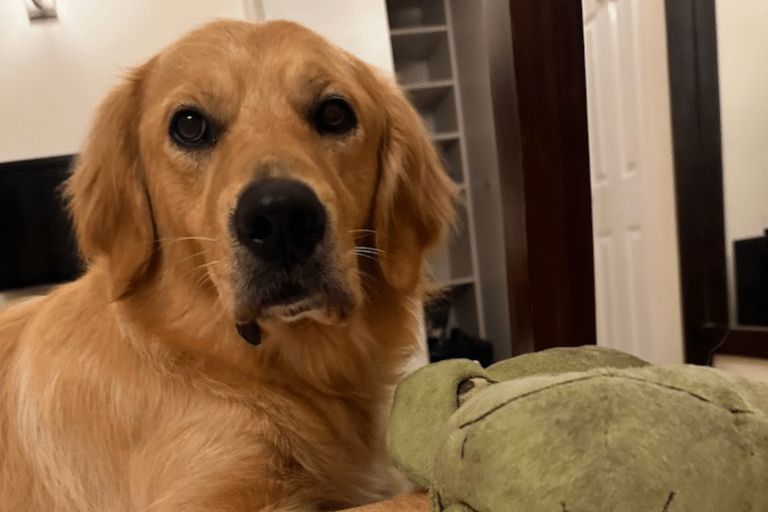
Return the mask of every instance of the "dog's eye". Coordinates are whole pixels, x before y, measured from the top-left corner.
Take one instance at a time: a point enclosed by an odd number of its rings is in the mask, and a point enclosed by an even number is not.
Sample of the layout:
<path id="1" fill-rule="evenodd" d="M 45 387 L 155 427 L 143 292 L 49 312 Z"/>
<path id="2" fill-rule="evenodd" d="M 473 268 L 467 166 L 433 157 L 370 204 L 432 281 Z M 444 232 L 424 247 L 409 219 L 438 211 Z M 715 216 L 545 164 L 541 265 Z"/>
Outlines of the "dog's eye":
<path id="1" fill-rule="evenodd" d="M 192 149 L 213 143 L 214 139 L 211 123 L 200 113 L 194 110 L 187 109 L 176 113 L 172 119 L 170 127 L 170 133 L 176 143 L 186 148 Z"/>
<path id="2" fill-rule="evenodd" d="M 338 97 L 333 97 L 325 100 L 318 104 L 313 113 L 312 120 L 315 129 L 321 134 L 344 135 L 352 131 L 357 125 L 357 119 L 354 111 L 347 101 Z"/>

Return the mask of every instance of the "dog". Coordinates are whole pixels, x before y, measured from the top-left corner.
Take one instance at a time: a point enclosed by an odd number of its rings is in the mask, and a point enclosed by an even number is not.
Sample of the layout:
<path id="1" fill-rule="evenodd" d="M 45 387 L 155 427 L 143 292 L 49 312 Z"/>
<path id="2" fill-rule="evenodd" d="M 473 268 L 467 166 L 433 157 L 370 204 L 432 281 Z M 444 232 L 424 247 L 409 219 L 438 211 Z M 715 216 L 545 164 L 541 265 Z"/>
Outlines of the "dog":
<path id="1" fill-rule="evenodd" d="M 429 287 L 424 253 L 439 242 L 451 225 L 456 191 L 416 110 L 388 78 L 310 30 L 291 22 L 218 20 L 194 30 L 130 72 L 100 105 L 88 139 L 63 190 L 84 262 L 83 276 L 39 298 L 11 306 L 0 314 L 0 511 L 225 511 L 334 510 L 383 500 L 407 488 L 386 454 L 384 435 L 393 389 L 410 359 L 423 355 L 423 301 Z"/>

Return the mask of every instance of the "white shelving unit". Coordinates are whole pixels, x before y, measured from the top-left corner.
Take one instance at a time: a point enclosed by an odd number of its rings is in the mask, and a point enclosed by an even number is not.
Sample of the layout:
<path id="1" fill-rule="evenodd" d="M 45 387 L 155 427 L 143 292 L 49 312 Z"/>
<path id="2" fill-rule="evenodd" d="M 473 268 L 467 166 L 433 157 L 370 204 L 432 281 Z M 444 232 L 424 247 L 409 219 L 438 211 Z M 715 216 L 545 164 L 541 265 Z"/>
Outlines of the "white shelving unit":
<path id="1" fill-rule="evenodd" d="M 386 0 L 392 50 L 396 78 L 422 116 L 442 155 L 447 172 L 459 186 L 458 226 L 444 245 L 433 253 L 430 260 L 434 276 L 440 285 L 464 289 L 457 298 L 449 327 L 459 327 L 469 334 L 490 340 L 494 345 L 494 358 L 498 360 L 510 356 L 509 319 L 500 196 L 498 189 L 498 171 L 486 49 L 483 45 L 482 3 L 463 0 Z"/>
<path id="2" fill-rule="evenodd" d="M 456 301 L 450 325 L 459 327 L 472 335 L 486 337 L 485 319 L 482 314 L 483 301 L 478 269 L 477 248 L 471 194 L 466 193 L 469 181 L 466 142 L 463 128 L 459 86 L 452 30 L 451 12 L 446 0 L 387 0 L 387 6 L 394 65 L 397 79 L 421 115 L 442 155 L 447 172 L 460 187 L 457 229 L 443 246 L 433 253 L 430 261 L 434 277 L 441 286 L 469 285 Z"/>

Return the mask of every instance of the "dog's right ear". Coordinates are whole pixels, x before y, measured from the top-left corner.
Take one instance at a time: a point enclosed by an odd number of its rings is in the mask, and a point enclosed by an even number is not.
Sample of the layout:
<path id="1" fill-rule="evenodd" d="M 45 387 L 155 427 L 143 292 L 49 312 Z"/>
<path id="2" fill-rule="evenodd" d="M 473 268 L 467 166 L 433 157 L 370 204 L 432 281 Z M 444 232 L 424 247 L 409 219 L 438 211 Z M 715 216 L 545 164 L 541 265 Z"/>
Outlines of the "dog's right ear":
<path id="1" fill-rule="evenodd" d="M 136 284 L 149 269 L 152 255 L 155 232 L 146 182 L 139 152 L 138 125 L 141 114 L 143 81 L 150 63 L 131 71 L 121 83 L 109 93 L 99 108 L 84 149 L 77 162 L 74 172 L 67 182 L 64 191 L 73 221 L 80 250 L 89 265 L 105 265 L 110 279 L 110 294 L 112 299 L 121 299 L 131 294 Z"/>

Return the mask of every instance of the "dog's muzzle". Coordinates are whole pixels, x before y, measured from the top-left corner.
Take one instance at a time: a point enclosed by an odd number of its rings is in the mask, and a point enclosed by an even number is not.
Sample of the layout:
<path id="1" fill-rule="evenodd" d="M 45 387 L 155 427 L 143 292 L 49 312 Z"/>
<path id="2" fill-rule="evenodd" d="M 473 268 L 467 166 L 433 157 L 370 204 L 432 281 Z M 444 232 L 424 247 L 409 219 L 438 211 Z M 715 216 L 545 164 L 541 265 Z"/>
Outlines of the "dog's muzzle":
<path id="1" fill-rule="evenodd" d="M 243 309 L 248 311 L 237 327 L 241 336 L 252 344 L 258 344 L 261 338 L 257 318 L 276 314 L 290 317 L 301 313 L 309 308 L 320 307 L 323 301 L 330 299 L 328 291 L 329 271 L 327 263 L 327 250 L 322 249 L 324 238 L 328 230 L 326 210 L 313 190 L 305 184 L 296 180 L 270 178 L 253 182 L 243 190 L 236 203 L 231 220 L 232 231 L 241 247 L 238 266 L 243 284 L 240 298 Z"/>

